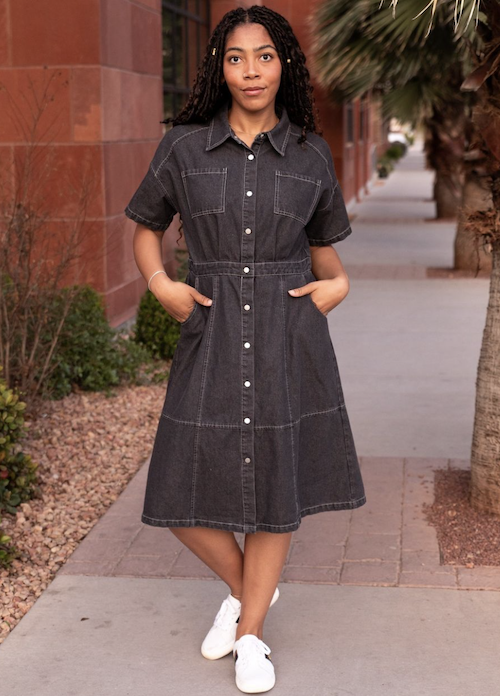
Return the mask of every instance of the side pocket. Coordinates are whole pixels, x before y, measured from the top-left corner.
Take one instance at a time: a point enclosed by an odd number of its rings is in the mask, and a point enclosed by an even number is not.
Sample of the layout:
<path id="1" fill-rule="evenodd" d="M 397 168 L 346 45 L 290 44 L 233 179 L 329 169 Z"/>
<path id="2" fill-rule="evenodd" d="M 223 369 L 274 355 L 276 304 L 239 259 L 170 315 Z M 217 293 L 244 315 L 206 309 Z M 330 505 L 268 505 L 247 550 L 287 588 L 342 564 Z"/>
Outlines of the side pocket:
<path id="1" fill-rule="evenodd" d="M 195 304 L 189 315 L 188 315 L 187 319 L 182 322 L 179 323 L 181 327 L 186 325 L 192 318 L 195 314 L 198 308 L 199 304 L 196 300 Z M 191 286 L 198 290 L 198 276 L 195 276 L 194 285 Z M 189 284 L 188 282 L 189 278 L 189 274 L 186 279 L 186 283 Z"/>
<path id="2" fill-rule="evenodd" d="M 305 296 L 316 312 L 318 314 L 325 320 L 328 321 L 327 317 L 317 306 L 312 298 L 311 294 L 309 293 L 305 295 Z M 302 276 L 304 279 L 304 284 L 315 281 L 316 279 L 312 271 L 303 274 Z"/>

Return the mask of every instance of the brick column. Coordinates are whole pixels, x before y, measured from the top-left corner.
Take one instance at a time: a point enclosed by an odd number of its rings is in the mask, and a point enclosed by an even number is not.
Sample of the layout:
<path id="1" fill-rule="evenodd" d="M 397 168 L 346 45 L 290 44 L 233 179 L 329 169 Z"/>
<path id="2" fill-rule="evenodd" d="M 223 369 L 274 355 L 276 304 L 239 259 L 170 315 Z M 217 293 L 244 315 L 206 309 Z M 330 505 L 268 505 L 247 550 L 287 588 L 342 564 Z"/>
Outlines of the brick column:
<path id="1" fill-rule="evenodd" d="M 54 201 L 53 230 L 64 231 L 75 217 L 82 172 L 89 163 L 95 187 L 88 211 L 79 267 L 82 271 L 80 282 L 88 282 L 104 294 L 110 324 L 117 325 L 133 316 L 146 285 L 135 264 L 132 247 L 134 224 L 123 215 L 123 209 L 143 176 L 163 131 L 161 0 L 45 0 L 42 12 L 37 12 L 30 0 L 0 0 L 0 85 L 5 86 L 0 91 L 0 160 L 3 164 L 3 175 L 15 173 L 16 152 L 21 152 L 27 142 L 14 107 L 20 108 L 29 122 L 27 101 L 33 103 L 30 80 L 39 99 L 46 84 L 54 99 L 48 103 L 38 128 L 49 148 L 54 167 L 41 183 L 49 199 Z"/>

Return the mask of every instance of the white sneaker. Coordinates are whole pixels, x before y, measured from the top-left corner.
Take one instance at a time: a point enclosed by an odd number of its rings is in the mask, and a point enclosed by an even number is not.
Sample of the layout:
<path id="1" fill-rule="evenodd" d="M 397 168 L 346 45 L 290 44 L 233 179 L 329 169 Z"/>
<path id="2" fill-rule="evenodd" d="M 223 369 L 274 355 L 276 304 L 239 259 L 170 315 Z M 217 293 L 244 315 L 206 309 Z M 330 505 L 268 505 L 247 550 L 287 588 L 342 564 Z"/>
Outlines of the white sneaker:
<path id="1" fill-rule="evenodd" d="M 215 618 L 213 625 L 207 634 L 201 646 L 201 652 L 204 657 L 211 660 L 218 659 L 228 654 L 232 651 L 236 636 L 237 628 L 241 610 L 241 601 L 229 594 L 223 601 L 221 606 Z M 279 590 L 277 586 L 269 606 L 271 606 L 276 602 L 279 596 Z"/>
<path id="2" fill-rule="evenodd" d="M 255 634 L 244 634 L 234 643 L 233 652 L 235 671 L 235 676 L 236 686 L 242 691 L 246 693 L 258 693 L 270 690 L 276 683 L 274 666 L 269 655 L 271 649 L 261 640 Z"/>

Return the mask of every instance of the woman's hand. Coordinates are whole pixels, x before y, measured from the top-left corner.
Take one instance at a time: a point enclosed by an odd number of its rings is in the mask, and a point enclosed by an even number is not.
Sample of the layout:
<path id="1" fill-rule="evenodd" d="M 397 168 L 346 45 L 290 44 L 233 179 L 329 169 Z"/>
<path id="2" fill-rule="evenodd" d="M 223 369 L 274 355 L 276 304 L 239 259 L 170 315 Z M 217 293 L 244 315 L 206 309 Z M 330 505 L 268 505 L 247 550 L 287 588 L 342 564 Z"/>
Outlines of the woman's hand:
<path id="1" fill-rule="evenodd" d="M 163 274 L 159 274 L 151 280 L 150 287 L 152 292 L 168 313 L 174 318 L 181 323 L 187 320 L 194 308 L 196 301 L 209 307 L 212 303 L 212 300 L 198 291 L 193 287 L 181 281 L 175 281 Z"/>
<path id="2" fill-rule="evenodd" d="M 312 281 L 303 286 L 288 291 L 292 296 L 299 297 L 307 294 L 311 294 L 311 298 L 315 305 L 325 316 L 345 298 L 349 291 L 349 283 L 347 275 L 339 275 L 334 278 Z"/>

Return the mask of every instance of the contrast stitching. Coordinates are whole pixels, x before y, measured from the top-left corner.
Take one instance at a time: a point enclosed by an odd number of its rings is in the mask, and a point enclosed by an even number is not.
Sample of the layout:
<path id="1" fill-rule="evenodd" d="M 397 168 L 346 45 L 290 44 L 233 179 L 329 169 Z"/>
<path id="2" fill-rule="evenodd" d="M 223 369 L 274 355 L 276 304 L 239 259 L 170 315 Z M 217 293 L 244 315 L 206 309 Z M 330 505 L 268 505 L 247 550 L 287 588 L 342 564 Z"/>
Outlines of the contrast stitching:
<path id="1" fill-rule="evenodd" d="M 285 292 L 283 279 L 281 277 L 280 282 L 280 291 L 282 310 L 283 357 L 286 392 L 289 416 L 290 420 L 292 419 L 292 411 L 291 406 L 289 385 L 288 381 L 287 358 L 286 321 L 286 317 L 284 297 Z M 299 508 L 296 474 L 296 460 L 294 444 L 294 430 L 290 428 L 290 437 L 292 453 L 292 466 L 294 490 L 297 513 L 298 515 L 298 506 Z"/>
<path id="2" fill-rule="evenodd" d="M 301 518 L 307 515 L 313 510 L 321 508 L 325 511 L 339 509 L 351 509 L 357 507 L 361 504 L 366 502 L 366 497 L 364 494 L 362 497 L 345 501 L 325 503 L 300 509 L 300 518 L 292 523 L 280 525 L 265 523 L 257 523 L 254 525 L 247 525 L 229 522 L 229 523 L 195 517 L 187 518 L 175 518 L 171 519 L 155 518 L 142 513 L 142 520 L 150 520 L 154 522 L 161 522 L 167 525 L 175 526 L 185 522 L 191 524 L 197 522 L 209 525 L 216 525 L 225 526 L 242 530 L 250 528 L 255 529 L 263 529 L 267 528 L 284 529 L 297 528 L 301 522 Z"/>
<path id="3" fill-rule="evenodd" d="M 150 166 L 150 170 L 151 170 L 156 181 L 159 185 L 161 188 L 163 192 L 163 194 L 167 199 L 175 210 L 177 210 L 177 205 L 173 200 L 165 187 L 161 181 L 157 176 L 151 163 Z"/>
<path id="4" fill-rule="evenodd" d="M 333 178 L 328 165 L 328 160 L 318 148 L 307 140 L 303 141 L 316 152 L 323 160 L 326 166 L 327 171 L 330 178 L 333 190 L 332 194 L 335 191 L 339 184 L 338 180 L 334 186 Z M 298 133 L 293 133 L 293 135 L 301 135 Z"/>
<path id="5" fill-rule="evenodd" d="M 213 331 L 214 317 L 214 313 L 217 306 L 218 286 L 218 278 L 213 283 L 213 302 L 209 315 L 208 336 L 205 351 L 202 369 L 201 383 L 199 395 L 198 412 L 198 424 L 201 424 L 201 420 L 203 397 L 206 383 L 208 359 Z M 198 457 L 198 441 L 201 430 L 198 428 L 195 433 L 195 442 L 194 455 L 192 483 L 191 502 L 191 514 L 194 515 L 195 504 L 196 486 L 197 463 Z"/>
<path id="6" fill-rule="evenodd" d="M 350 224 L 347 228 L 333 237 L 326 239 L 317 239 L 309 238 L 309 242 L 310 241 L 328 242 L 336 239 L 342 235 L 346 232 L 351 228 Z"/>
<path id="7" fill-rule="evenodd" d="M 319 197 L 321 186 L 321 179 L 315 179 L 306 175 L 295 174 L 279 170 L 275 170 L 275 185 L 274 208 L 274 213 L 284 215 L 296 219 L 305 225 L 309 219 Z M 299 215 L 290 211 L 287 211 L 279 207 L 279 198 L 281 181 L 281 177 L 285 177 L 292 178 L 298 181 L 303 181 L 315 185 L 316 189 L 312 202 L 305 217 Z"/>
<path id="8" fill-rule="evenodd" d="M 258 430 L 269 429 L 281 429 L 293 427 L 304 418 L 334 412 L 346 406 L 344 403 L 341 403 L 334 407 L 304 414 L 294 421 L 281 425 L 262 425 L 254 426 L 254 429 Z M 235 429 L 242 428 L 242 426 L 237 424 L 224 424 L 200 422 L 179 419 L 165 413 L 161 413 L 162 417 L 175 422 L 189 426 L 228 429 Z"/>
<path id="9" fill-rule="evenodd" d="M 181 174 L 182 181 L 192 218 L 212 213 L 225 213 L 226 193 L 227 167 L 210 170 L 211 168 L 206 168 L 205 171 L 201 170 L 184 170 Z M 186 182 L 188 176 L 194 176 L 200 174 L 212 174 L 222 177 L 220 196 L 220 205 L 216 208 L 211 208 L 199 210 L 193 213 L 193 208 L 189 194 L 189 188 Z"/>
<path id="10" fill-rule="evenodd" d="M 281 263 L 291 265 L 302 262 L 309 259 L 311 257 L 307 256 L 297 261 L 287 261 L 251 262 L 252 261 L 242 262 L 240 264 L 250 263 L 256 266 L 271 264 Z M 241 262 L 230 261 L 208 261 L 206 262 L 193 262 L 193 266 L 202 265 L 207 265 L 224 264 L 228 263 L 232 264 Z"/>
<path id="11" fill-rule="evenodd" d="M 147 223 L 152 227 L 156 228 L 157 230 L 162 231 L 166 230 L 168 226 L 166 223 L 159 223 L 145 218 L 131 209 L 128 205 L 125 210 L 125 211 L 129 213 L 132 218 L 138 218 L 134 221 L 142 220 Z"/>
<path id="12" fill-rule="evenodd" d="M 172 143 L 168 153 L 164 159 L 160 163 L 156 171 L 156 173 L 153 168 L 153 171 L 156 177 L 164 163 L 168 161 L 173 149 L 178 142 L 183 139 L 187 137 L 195 134 L 198 132 L 207 128 L 207 126 L 191 131 L 180 136 Z"/>

